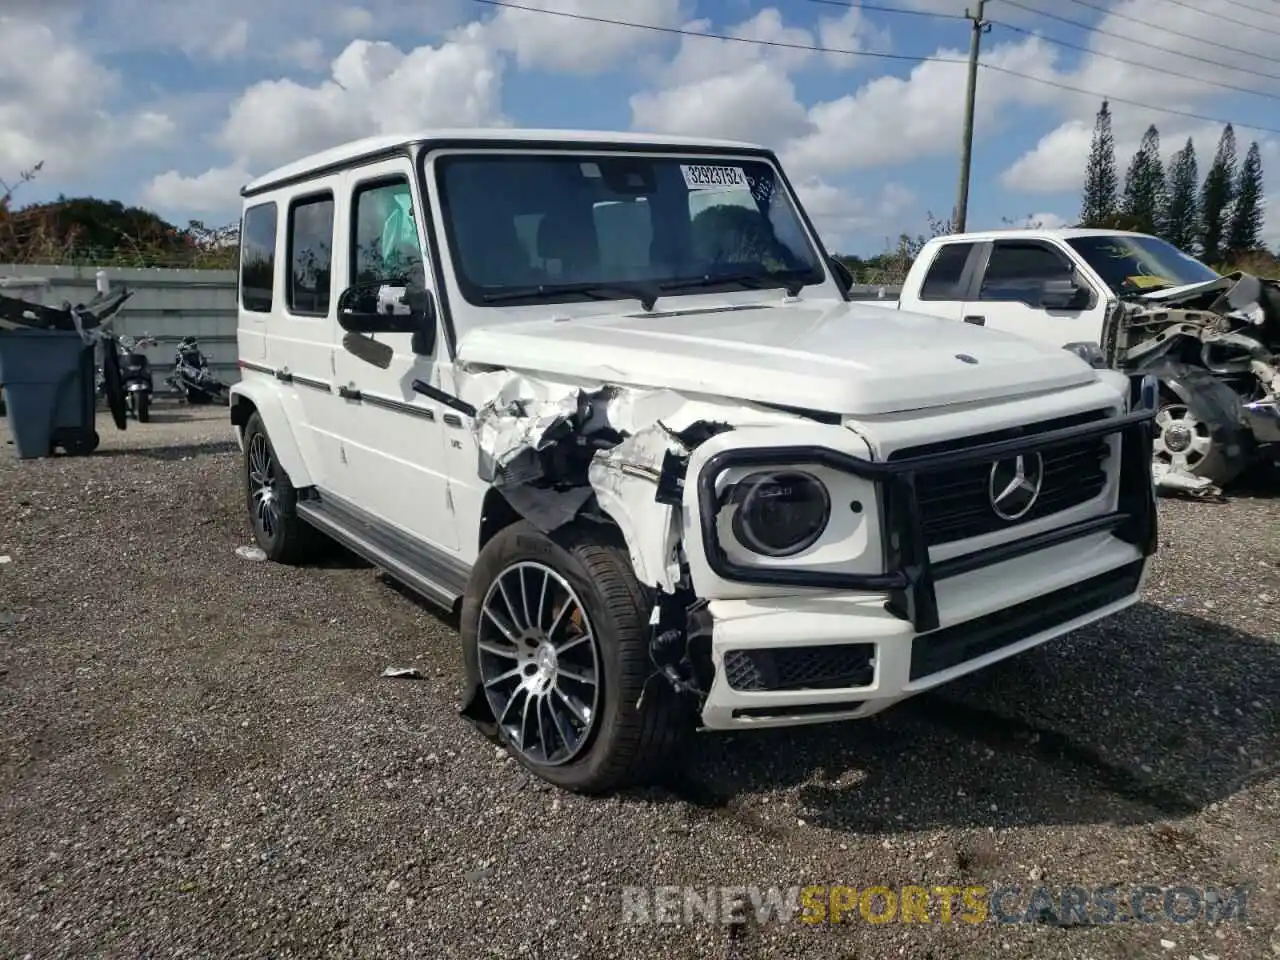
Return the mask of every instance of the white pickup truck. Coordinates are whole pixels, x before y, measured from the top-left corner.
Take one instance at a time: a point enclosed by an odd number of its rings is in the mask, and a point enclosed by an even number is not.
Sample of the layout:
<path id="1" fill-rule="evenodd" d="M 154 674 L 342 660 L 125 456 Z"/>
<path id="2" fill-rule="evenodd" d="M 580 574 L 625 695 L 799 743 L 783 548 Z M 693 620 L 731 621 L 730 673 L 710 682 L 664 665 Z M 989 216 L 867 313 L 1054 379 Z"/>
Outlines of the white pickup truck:
<path id="1" fill-rule="evenodd" d="M 1129 232 L 1073 228 L 1008 230 L 948 235 L 929 240 L 914 261 L 897 302 L 885 304 L 916 314 L 929 314 L 1012 333 L 1043 343 L 1068 347 L 1098 365 L 1156 375 L 1161 381 L 1161 410 L 1157 418 L 1156 475 L 1163 485 L 1194 489 L 1228 484 L 1254 461 L 1280 452 L 1280 420 L 1276 414 L 1280 384 L 1280 283 L 1242 274 L 1222 275 L 1158 237 Z"/>

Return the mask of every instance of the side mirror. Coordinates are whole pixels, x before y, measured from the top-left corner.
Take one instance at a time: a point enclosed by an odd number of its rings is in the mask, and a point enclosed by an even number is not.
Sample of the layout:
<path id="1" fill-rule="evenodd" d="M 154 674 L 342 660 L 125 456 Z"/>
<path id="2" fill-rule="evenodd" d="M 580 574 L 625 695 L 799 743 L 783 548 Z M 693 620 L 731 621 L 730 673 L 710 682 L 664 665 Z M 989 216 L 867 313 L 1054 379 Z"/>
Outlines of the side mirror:
<path id="1" fill-rule="evenodd" d="M 387 280 L 356 284 L 343 291 L 337 301 L 337 316 L 339 324 L 347 334 L 344 338 L 344 347 L 364 360 L 370 351 L 368 347 L 352 349 L 359 341 L 380 333 L 411 333 L 413 353 L 429 355 L 434 351 L 436 330 L 436 313 L 434 300 L 430 292 L 406 280 Z M 387 351 L 375 350 L 380 358 Z"/>
<path id="2" fill-rule="evenodd" d="M 1041 288 L 1040 306 L 1045 309 L 1058 310 L 1077 310 L 1087 308 L 1091 299 L 1091 290 L 1073 279 L 1053 280 L 1045 281 Z"/>

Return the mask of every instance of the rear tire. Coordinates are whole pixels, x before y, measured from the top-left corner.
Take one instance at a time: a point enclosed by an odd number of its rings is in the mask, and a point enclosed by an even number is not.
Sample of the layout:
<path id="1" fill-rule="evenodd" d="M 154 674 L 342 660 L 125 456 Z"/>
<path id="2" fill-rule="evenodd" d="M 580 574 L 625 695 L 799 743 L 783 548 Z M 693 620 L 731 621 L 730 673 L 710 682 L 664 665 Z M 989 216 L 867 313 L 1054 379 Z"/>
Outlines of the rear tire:
<path id="1" fill-rule="evenodd" d="M 633 574 L 626 547 L 613 529 L 590 521 L 570 524 L 549 537 L 523 520 L 499 532 L 481 551 L 463 600 L 460 626 L 466 676 L 480 691 L 497 723 L 498 739 L 521 764 L 545 781 L 575 792 L 600 793 L 656 781 L 674 763 L 693 719 L 687 706 L 656 673 L 650 659 L 648 615 L 653 603 Z M 580 678 L 591 676 L 596 680 L 593 692 Z M 585 707 L 590 706 L 588 722 L 580 720 Z"/>
<path id="2" fill-rule="evenodd" d="M 255 540 L 270 561 L 287 564 L 297 564 L 314 555 L 324 546 L 324 536 L 296 515 L 297 493 L 284 469 L 280 464 L 260 416 L 256 411 L 249 419 L 244 429 L 244 472 L 247 510 Z"/>

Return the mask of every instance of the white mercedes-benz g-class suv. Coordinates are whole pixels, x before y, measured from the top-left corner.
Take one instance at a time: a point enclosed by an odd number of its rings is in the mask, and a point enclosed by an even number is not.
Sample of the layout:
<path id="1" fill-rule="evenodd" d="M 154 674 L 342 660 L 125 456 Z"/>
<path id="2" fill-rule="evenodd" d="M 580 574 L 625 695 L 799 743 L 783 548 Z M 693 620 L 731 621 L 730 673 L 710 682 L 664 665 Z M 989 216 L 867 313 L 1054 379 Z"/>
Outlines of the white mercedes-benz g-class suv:
<path id="1" fill-rule="evenodd" d="M 596 792 L 658 776 L 687 730 L 773 726 L 862 717 L 1118 611 L 1137 600 L 1157 539 L 1150 455 L 1155 383 L 1096 368 L 1058 347 L 940 319 L 850 303 L 847 274 L 827 254 L 772 151 L 753 145 L 676 137 L 499 129 L 366 139 L 309 157 L 263 176 L 243 188 L 238 345 L 242 378 L 232 389 L 230 416 L 243 451 L 246 504 L 256 541 L 272 561 L 298 563 L 334 539 L 435 603 L 461 606 L 461 649 L 469 691 L 461 712 L 544 779 L 570 789 Z"/>

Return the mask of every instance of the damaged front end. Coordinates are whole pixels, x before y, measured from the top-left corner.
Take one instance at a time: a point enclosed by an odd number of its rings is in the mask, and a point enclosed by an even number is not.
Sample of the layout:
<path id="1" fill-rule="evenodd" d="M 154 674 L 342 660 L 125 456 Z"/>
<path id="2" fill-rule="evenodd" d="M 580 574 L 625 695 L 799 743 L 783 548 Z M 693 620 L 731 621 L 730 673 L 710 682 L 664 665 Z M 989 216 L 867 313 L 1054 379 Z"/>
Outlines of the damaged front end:
<path id="1" fill-rule="evenodd" d="M 1165 408 L 1158 422 L 1155 471 L 1160 488 L 1198 494 L 1214 494 L 1258 459 L 1277 460 L 1280 445 L 1280 282 L 1237 272 L 1212 282 L 1117 301 L 1103 330 L 1100 363 L 1133 374 L 1152 374 L 1160 379 L 1165 395 Z"/>
<path id="2" fill-rule="evenodd" d="M 693 589 L 683 549 L 682 506 L 689 455 L 708 439 L 739 426 L 764 426 L 798 422 L 800 416 L 746 403 L 693 400 L 676 391 L 529 378 L 504 370 L 464 374 L 463 395 L 492 398 L 476 408 L 472 429 L 480 457 L 479 476 L 516 514 L 546 534 L 581 518 L 616 525 L 626 544 L 635 575 L 654 600 L 650 626 L 651 681 L 664 681 L 678 694 L 700 703 L 711 684 L 710 617 Z M 462 715 L 484 730 L 491 727 L 482 691 L 468 691 Z"/>

